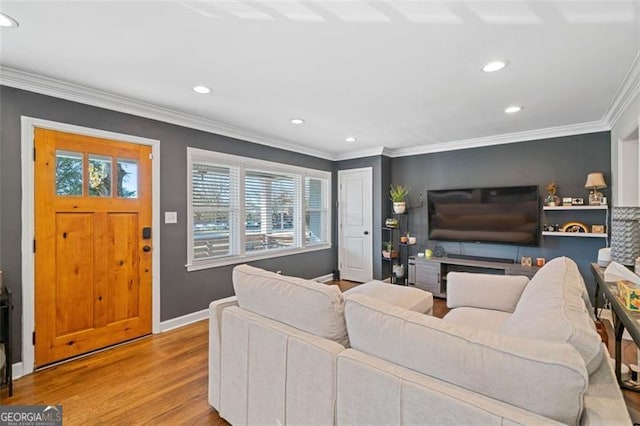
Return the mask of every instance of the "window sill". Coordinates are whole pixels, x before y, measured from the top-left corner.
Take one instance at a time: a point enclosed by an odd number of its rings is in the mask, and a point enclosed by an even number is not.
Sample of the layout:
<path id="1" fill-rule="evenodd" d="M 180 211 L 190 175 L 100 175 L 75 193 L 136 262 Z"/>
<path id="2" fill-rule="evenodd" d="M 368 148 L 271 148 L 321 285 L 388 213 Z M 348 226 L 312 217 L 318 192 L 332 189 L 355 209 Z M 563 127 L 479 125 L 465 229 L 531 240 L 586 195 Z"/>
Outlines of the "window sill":
<path id="1" fill-rule="evenodd" d="M 224 266 L 246 263 L 253 261 L 300 254 L 330 249 L 333 246 L 330 244 L 321 244 L 317 245 L 301 248 L 264 253 L 249 255 L 244 255 L 232 256 L 219 259 L 211 260 L 185 265 L 188 272 L 196 271 Z"/>

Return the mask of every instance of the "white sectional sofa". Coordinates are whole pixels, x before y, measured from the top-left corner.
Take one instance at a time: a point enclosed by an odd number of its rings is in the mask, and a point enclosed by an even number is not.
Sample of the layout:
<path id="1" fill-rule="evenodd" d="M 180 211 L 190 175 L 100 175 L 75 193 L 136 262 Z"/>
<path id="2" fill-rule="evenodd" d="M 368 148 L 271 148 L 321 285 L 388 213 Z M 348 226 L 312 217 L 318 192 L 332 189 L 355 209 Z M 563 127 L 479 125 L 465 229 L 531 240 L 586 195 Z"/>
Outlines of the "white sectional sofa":
<path id="1" fill-rule="evenodd" d="M 362 291 L 340 297 L 336 288 L 261 271 L 264 276 L 252 277 L 255 268 L 235 270 L 234 278 L 244 282 L 236 288 L 237 297 L 211 303 L 209 401 L 231 424 L 581 424 L 590 425 L 631 424 L 627 409 L 592 321 L 585 286 L 574 262 L 562 257 L 548 263 L 530 282 L 527 278 L 452 273 L 448 277 L 448 304 L 452 309 L 443 320 L 390 304 Z"/>
<path id="2" fill-rule="evenodd" d="M 293 277 L 288 277 L 241 264 L 233 270 L 233 283 L 236 296 L 216 301 L 210 304 L 209 403 L 231 424 L 333 424 L 336 398 L 335 374 L 337 355 L 349 346 L 344 314 L 344 296 L 337 287 Z M 433 301 L 432 295 L 419 289 L 396 286 L 373 281 L 344 293 L 365 294 L 414 311 L 431 313 Z"/>

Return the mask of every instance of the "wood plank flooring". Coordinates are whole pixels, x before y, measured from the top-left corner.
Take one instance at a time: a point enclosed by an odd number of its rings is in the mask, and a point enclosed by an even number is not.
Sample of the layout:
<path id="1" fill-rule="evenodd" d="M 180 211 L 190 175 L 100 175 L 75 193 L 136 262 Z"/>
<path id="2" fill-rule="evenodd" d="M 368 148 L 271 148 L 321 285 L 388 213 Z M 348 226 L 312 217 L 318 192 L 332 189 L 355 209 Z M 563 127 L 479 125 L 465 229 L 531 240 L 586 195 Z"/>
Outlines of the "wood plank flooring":
<path id="1" fill-rule="evenodd" d="M 139 340 L 36 372 L 14 381 L 14 397 L 8 398 L 6 388 L 0 391 L 0 405 L 36 404 L 50 405 L 63 404 L 64 425 L 124 424 L 185 425 L 228 425 L 207 402 L 208 376 L 208 321 L 201 321 L 194 324 L 161 334 L 146 337 Z M 623 391 L 633 420 L 637 422 L 640 418 L 640 393 Z M 434 303 L 434 316 L 441 317 L 448 312 L 445 300 L 435 298 Z M 625 344 L 624 361 L 628 363 L 636 363 L 635 345 Z M 334 282 L 343 291 L 358 284 L 346 281 Z M 614 333 L 609 329 L 610 341 Z"/>
<path id="2" fill-rule="evenodd" d="M 208 321 L 204 320 L 166 333 L 146 337 L 139 340 L 49 368 L 21 378 L 14 382 L 14 396 L 7 398 L 6 389 L 2 389 L 1 405 L 27 404 L 50 405 L 62 404 L 64 425 L 125 424 L 137 424 L 173 425 L 194 424 L 227 425 L 209 405 L 207 400 L 208 378 Z"/>

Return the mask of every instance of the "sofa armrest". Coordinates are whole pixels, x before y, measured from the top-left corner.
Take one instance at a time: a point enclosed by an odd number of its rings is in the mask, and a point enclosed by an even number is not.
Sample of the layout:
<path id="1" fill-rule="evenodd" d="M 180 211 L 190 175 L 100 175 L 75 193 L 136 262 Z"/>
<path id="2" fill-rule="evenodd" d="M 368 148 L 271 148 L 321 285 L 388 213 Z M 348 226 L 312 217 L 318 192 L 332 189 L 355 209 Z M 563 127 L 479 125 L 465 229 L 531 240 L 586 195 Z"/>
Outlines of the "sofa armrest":
<path id="1" fill-rule="evenodd" d="M 449 272 L 447 276 L 447 307 L 451 308 L 462 307 L 470 307 L 497 310 L 507 312 L 513 312 L 529 279 L 524 276 L 513 276 L 455 272 Z"/>
<path id="2" fill-rule="evenodd" d="M 232 296 L 211 302 L 209 309 L 209 380 L 208 399 L 210 404 L 217 410 L 219 410 L 220 404 L 220 371 L 221 349 L 221 337 L 222 313 L 227 307 L 238 306 L 237 297 Z"/>

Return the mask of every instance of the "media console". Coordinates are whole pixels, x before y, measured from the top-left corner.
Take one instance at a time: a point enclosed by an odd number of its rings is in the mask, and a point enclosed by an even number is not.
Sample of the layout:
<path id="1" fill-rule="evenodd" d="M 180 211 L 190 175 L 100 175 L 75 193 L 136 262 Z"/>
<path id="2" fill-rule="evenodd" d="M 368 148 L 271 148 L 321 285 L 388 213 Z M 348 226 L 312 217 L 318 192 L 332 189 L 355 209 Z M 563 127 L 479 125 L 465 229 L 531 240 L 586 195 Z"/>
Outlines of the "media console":
<path id="1" fill-rule="evenodd" d="M 493 262 L 500 263 L 514 264 L 515 263 L 513 259 L 505 258 L 500 258 L 486 257 L 469 255 L 459 254 L 447 254 L 447 258 L 452 259 L 472 260 L 483 261 Z"/>
<path id="2" fill-rule="evenodd" d="M 532 278 L 540 268 L 535 266 L 523 266 L 519 264 L 472 259 L 465 259 L 446 257 L 409 257 L 409 284 L 430 292 L 436 297 L 446 298 L 446 277 L 449 272 L 470 272 L 503 275 L 522 275 Z"/>

